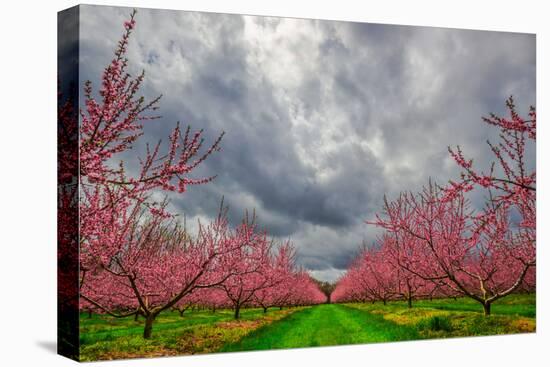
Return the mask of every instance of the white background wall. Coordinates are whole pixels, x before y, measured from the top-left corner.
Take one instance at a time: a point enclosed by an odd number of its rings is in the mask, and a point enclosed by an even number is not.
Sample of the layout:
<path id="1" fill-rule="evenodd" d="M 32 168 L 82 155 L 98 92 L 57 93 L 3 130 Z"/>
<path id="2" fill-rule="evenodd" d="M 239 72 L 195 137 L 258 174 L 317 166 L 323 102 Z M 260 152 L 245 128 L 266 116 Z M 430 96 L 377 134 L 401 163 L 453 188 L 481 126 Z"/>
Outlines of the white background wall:
<path id="1" fill-rule="evenodd" d="M 13 0 L 2 4 L 0 26 L 0 194 L 0 364 L 4 366 L 28 365 L 32 366 L 67 365 L 75 363 L 55 355 L 56 321 L 56 213 L 56 12 L 77 3 L 63 0 L 35 2 Z M 538 222 L 539 233 L 538 266 L 538 297 L 537 334 L 337 347 L 268 352 L 241 353 L 113 362 L 102 365 L 134 366 L 154 364 L 160 366 L 311 366 L 381 365 L 432 366 L 536 366 L 548 363 L 549 327 L 549 235 L 548 164 L 545 157 L 549 157 L 548 106 L 540 102 L 549 100 L 550 34 L 544 1 L 474 1 L 468 0 L 430 1 L 418 0 L 352 1 L 340 0 L 327 3 L 283 0 L 255 1 L 236 0 L 136 1 L 114 1 L 93 1 L 98 4 L 315 18 L 537 33 L 537 110 L 540 122 L 537 155 L 539 177 Z"/>

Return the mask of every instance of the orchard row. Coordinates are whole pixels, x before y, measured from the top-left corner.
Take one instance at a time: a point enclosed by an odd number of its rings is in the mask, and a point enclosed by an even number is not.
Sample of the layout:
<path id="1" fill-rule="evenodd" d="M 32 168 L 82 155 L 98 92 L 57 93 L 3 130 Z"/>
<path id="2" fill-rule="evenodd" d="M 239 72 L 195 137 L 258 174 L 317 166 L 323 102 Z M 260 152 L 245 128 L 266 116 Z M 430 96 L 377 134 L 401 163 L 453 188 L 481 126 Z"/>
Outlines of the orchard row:
<path id="1" fill-rule="evenodd" d="M 184 194 L 188 186 L 208 184 L 215 177 L 191 178 L 194 170 L 213 154 L 219 152 L 223 133 L 210 146 L 204 147 L 203 130 L 194 132 L 189 128 L 182 132 L 178 124 L 169 136 L 167 148 L 161 145 L 147 146 L 137 175 L 129 174 L 125 163 L 114 164 L 116 157 L 133 149 L 134 143 L 143 136 L 143 124 L 155 121 L 159 98 L 148 101 L 138 95 L 144 79 L 144 73 L 134 77 L 127 72 L 128 61 L 125 57 L 130 36 L 135 26 L 135 11 L 124 25 L 125 30 L 111 63 L 105 68 L 97 92 L 91 82 L 84 83 L 84 107 L 76 114 L 75 101 L 64 101 L 61 93 L 59 108 L 60 140 L 59 148 L 60 160 L 59 260 L 60 268 L 59 287 L 67 302 L 59 306 L 106 314 L 116 318 L 133 316 L 144 319 L 144 338 L 151 338 L 154 320 L 163 312 L 177 310 L 182 314 L 188 307 L 233 308 L 236 320 L 240 317 L 240 308 L 252 306 L 263 308 L 306 305 L 324 302 L 326 298 L 306 272 L 295 266 L 295 251 L 290 243 L 276 243 L 258 228 L 254 215 L 245 214 L 241 224 L 231 226 L 223 200 L 217 217 L 209 223 L 199 223 L 197 233 L 191 234 L 168 209 L 167 200 L 156 200 L 162 193 L 173 192 Z M 78 299 L 70 298 L 75 275 L 79 274 Z M 71 264 L 78 253 L 79 265 L 77 271 Z"/>
<path id="2" fill-rule="evenodd" d="M 510 117 L 502 118 L 493 114 L 483 121 L 499 129 L 499 143 L 488 143 L 495 160 L 485 172 L 474 168 L 473 161 L 465 159 L 459 147 L 449 152 L 462 170 L 459 180 L 443 187 L 431 182 L 418 193 L 407 191 L 392 200 L 384 198 L 384 208 L 370 224 L 384 229 L 374 247 L 364 249 L 355 260 L 346 274 L 338 283 L 332 297 L 336 301 L 370 301 L 407 300 L 410 308 L 414 299 L 453 296 L 464 296 L 472 298 L 483 306 L 484 312 L 488 316 L 493 302 L 514 292 L 535 290 L 536 274 L 536 173 L 534 161 L 528 161 L 528 150 L 534 148 L 536 137 L 536 113 L 532 106 L 526 119 L 517 113 L 512 97 L 506 102 Z M 473 192 L 478 201 L 474 206 L 466 196 Z M 480 197 L 484 199 L 480 209 Z"/>

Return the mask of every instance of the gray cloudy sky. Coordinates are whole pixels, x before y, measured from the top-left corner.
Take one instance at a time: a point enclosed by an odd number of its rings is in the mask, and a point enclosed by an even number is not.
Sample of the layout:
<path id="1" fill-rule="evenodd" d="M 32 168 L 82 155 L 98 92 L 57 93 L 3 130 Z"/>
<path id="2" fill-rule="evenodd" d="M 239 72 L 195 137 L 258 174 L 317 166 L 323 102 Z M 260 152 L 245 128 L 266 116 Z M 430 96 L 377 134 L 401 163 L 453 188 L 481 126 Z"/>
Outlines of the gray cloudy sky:
<path id="1" fill-rule="evenodd" d="M 319 279 L 334 280 L 346 267 L 363 241 L 372 242 L 377 231 L 363 222 L 380 209 L 384 192 L 391 196 L 405 189 L 417 190 L 431 177 L 440 182 L 456 177 L 458 170 L 447 154 L 447 146 L 460 144 L 467 155 L 483 166 L 491 157 L 485 139 L 496 139 L 496 132 L 481 123 L 480 117 L 490 112 L 505 113 L 504 100 L 513 94 L 522 112 L 535 102 L 535 35 L 524 34 L 312 20 L 140 9 L 129 49 L 130 70 L 136 73 L 144 69 L 147 77 L 142 93 L 149 98 L 163 94 L 160 106 L 163 119 L 147 126 L 145 137 L 125 159 L 132 163 L 146 141 L 153 143 L 161 138 L 165 140 L 177 121 L 204 129 L 210 142 L 223 131 L 222 152 L 208 159 L 196 175 L 219 175 L 213 183 L 192 188 L 184 195 L 171 195 L 173 210 L 186 214 L 189 222 L 214 216 L 223 194 L 235 223 L 246 209 L 255 208 L 260 222 L 272 236 L 282 239 L 291 238 L 298 249 L 300 263 Z M 81 13 L 81 81 L 89 79 L 98 84 L 101 71 L 110 61 L 130 8 L 83 6 Z"/>

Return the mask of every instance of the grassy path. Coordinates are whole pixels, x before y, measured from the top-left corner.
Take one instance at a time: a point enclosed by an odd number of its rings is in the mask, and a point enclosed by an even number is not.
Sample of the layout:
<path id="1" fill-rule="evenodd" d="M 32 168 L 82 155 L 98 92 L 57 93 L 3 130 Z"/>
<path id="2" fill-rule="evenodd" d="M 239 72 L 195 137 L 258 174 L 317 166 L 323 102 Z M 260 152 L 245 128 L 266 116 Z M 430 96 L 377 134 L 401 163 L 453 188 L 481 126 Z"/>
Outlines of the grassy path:
<path id="1" fill-rule="evenodd" d="M 224 346 L 221 351 L 261 350 L 268 349 L 288 348 L 365 343 L 418 339 L 419 335 L 415 329 L 409 326 L 399 325 L 386 320 L 382 316 L 340 305 L 331 304 L 313 307 L 292 314 L 283 319 L 261 328 L 249 334 L 238 342 Z"/>

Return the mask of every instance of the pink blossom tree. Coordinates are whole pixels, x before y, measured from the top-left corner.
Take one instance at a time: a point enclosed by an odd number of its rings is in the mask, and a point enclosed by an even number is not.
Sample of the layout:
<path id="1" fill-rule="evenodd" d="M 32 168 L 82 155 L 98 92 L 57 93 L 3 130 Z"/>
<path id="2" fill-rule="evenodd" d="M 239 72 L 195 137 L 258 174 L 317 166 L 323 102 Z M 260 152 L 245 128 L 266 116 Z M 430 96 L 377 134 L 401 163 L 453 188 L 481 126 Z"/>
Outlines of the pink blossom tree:
<path id="1" fill-rule="evenodd" d="M 246 246 L 240 247 L 238 251 L 234 251 L 229 255 L 231 260 L 229 264 L 235 274 L 228 278 L 222 283 L 217 286 L 224 291 L 234 310 L 234 318 L 239 320 L 241 308 L 252 303 L 257 292 L 271 287 L 275 278 L 271 261 L 270 253 L 273 243 L 267 237 L 266 233 L 255 232 L 249 239 Z M 252 228 L 256 228 L 255 217 L 253 216 L 252 220 L 245 219 L 245 223 Z"/>
<path id="2" fill-rule="evenodd" d="M 79 210 L 81 218 L 80 238 L 81 244 L 101 230 L 102 219 L 126 211 L 134 211 L 137 204 L 147 207 L 152 215 L 169 216 L 162 203 L 151 200 L 151 194 L 159 190 L 185 192 L 187 185 L 202 184 L 212 181 L 213 177 L 195 179 L 188 176 L 214 152 L 219 150 L 219 144 L 223 134 L 202 154 L 201 150 L 203 146 L 202 130 L 192 133 L 188 127 L 183 135 L 178 124 L 171 134 L 166 154 L 161 154 L 161 142 L 151 148 L 147 145 L 146 155 L 141 162 L 138 176 L 129 176 L 124 161 L 115 164 L 116 155 L 132 149 L 133 143 L 143 135 L 143 122 L 154 120 L 160 117 L 149 113 L 157 110 L 160 97 L 148 102 L 138 94 L 144 79 L 144 72 L 134 78 L 127 72 L 128 61 L 125 57 L 131 33 L 135 26 L 135 10 L 124 24 L 125 31 L 119 43 L 112 61 L 104 70 L 98 96 L 94 95 L 91 81 L 86 82 L 84 88 L 85 108 L 80 110 L 80 127 L 79 162 L 81 193 Z"/>
<path id="3" fill-rule="evenodd" d="M 530 288 L 534 287 L 535 260 L 534 255 L 536 244 L 536 170 L 534 161 L 529 162 L 529 148 L 533 149 L 536 142 L 536 110 L 532 105 L 526 117 L 522 117 L 517 111 L 514 100 L 511 96 L 506 102 L 509 117 L 501 117 L 493 113 L 483 119 L 483 121 L 499 130 L 499 142 L 486 141 L 495 157 L 488 170 L 484 171 L 474 167 L 473 159 L 467 160 L 458 146 L 454 150 L 449 148 L 450 154 L 462 170 L 459 181 L 450 181 L 449 186 L 445 188 L 446 198 L 452 198 L 461 192 L 465 193 L 475 189 L 484 190 L 488 198 L 484 212 L 479 215 L 479 220 L 493 224 L 491 230 L 496 237 L 508 236 L 509 246 L 521 247 L 534 256 L 530 257 L 524 253 L 517 258 L 524 260 L 529 267 L 524 282 L 530 282 Z M 501 229 L 495 228 L 495 221 L 508 226 L 513 233 L 503 234 Z M 513 218 L 519 216 L 519 221 Z"/>
<path id="4" fill-rule="evenodd" d="M 289 306 L 302 306 L 326 303 L 327 299 L 326 295 L 320 290 L 317 284 L 306 271 L 298 270 L 293 277 L 293 285 L 292 287 L 293 291 L 286 303 Z"/>
<path id="5" fill-rule="evenodd" d="M 522 283 L 529 269 L 534 266 L 535 256 L 534 247 L 521 234 L 511 228 L 507 206 L 491 207 L 490 213 L 486 212 L 476 215 L 470 209 L 469 203 L 459 191 L 451 198 L 431 183 L 420 194 L 403 193 L 394 201 L 390 202 L 386 200 L 383 215 L 378 215 L 374 224 L 386 229 L 398 244 L 401 249 L 398 259 L 401 267 L 423 279 L 444 285 L 453 291 L 469 297 L 482 304 L 486 315 L 490 315 L 490 307 L 493 302 L 514 292 Z"/>
<path id="6" fill-rule="evenodd" d="M 350 302 L 356 302 L 360 300 L 359 294 L 355 291 L 357 284 L 354 278 L 352 272 L 355 270 L 351 266 L 344 275 L 338 279 L 334 290 L 331 295 L 332 301 L 337 303 Z"/>
<path id="7" fill-rule="evenodd" d="M 137 175 L 129 175 L 125 162 L 114 163 L 120 153 L 133 149 L 133 145 L 143 134 L 143 123 L 160 117 L 151 113 L 157 110 L 160 97 L 147 101 L 138 95 L 144 79 L 144 72 L 133 78 L 128 72 L 128 61 L 125 57 L 131 33 L 135 27 L 135 10 L 124 24 L 125 31 L 119 43 L 112 61 L 104 70 L 98 95 L 94 94 L 92 83 L 86 82 L 84 88 L 85 108 L 80 110 L 79 150 L 80 188 L 80 283 L 82 300 L 102 311 L 117 317 L 138 313 L 143 314 L 146 319 L 144 338 L 150 337 L 153 321 L 159 313 L 175 305 L 194 289 L 217 285 L 230 276 L 219 263 L 221 256 L 245 243 L 248 228 L 240 228 L 231 236 L 225 218 L 220 217 L 211 225 L 202 228 L 196 240 L 189 238 L 186 232 L 171 220 L 172 215 L 166 211 L 166 203 L 151 200 L 152 194 L 159 191 L 185 192 L 188 185 L 206 184 L 215 177 L 193 178 L 191 173 L 212 154 L 217 151 L 223 134 L 211 145 L 205 149 L 201 130 L 193 132 L 188 127 L 183 133 L 178 124 L 169 136 L 166 153 L 161 153 L 163 147 L 159 141 L 154 147 L 147 146 L 145 157 L 140 160 L 140 169 Z"/>
<path id="8" fill-rule="evenodd" d="M 220 214 L 217 220 L 207 226 L 200 226 L 199 232 L 196 238 L 192 238 L 177 224 L 166 223 L 161 217 L 142 218 L 142 211 L 132 217 L 132 223 L 126 231 L 114 230 L 118 237 L 123 232 L 123 237 L 111 238 L 111 232 L 108 227 L 103 238 L 94 238 L 98 245 L 92 241 L 83 244 L 83 250 L 92 260 L 82 276 L 81 298 L 109 315 L 116 317 L 124 317 L 138 313 L 145 317 L 144 338 L 150 338 L 154 321 L 161 312 L 175 307 L 195 290 L 219 286 L 236 274 L 239 264 L 235 262 L 234 254 L 249 246 L 255 235 L 252 228 L 244 223 L 234 230 L 229 228 L 225 215 Z M 122 217 L 117 225 L 127 226 L 129 222 L 128 218 Z"/>
<path id="9" fill-rule="evenodd" d="M 87 81 L 84 88 L 85 108 L 80 111 L 81 120 L 80 133 L 80 175 L 84 181 L 94 184 L 113 184 L 123 186 L 125 197 L 135 198 L 140 193 L 149 193 L 156 188 L 169 191 L 185 192 L 187 185 L 203 184 L 211 181 L 213 177 L 196 179 L 189 177 L 193 170 L 206 160 L 209 155 L 218 150 L 223 133 L 204 153 L 200 153 L 203 143 L 202 130 L 192 133 L 189 126 L 183 134 L 178 124 L 170 135 L 166 154 L 161 154 L 161 142 L 152 147 L 147 146 L 146 156 L 141 160 L 141 171 L 136 177 L 128 175 L 124 162 L 113 166 L 113 157 L 132 148 L 133 144 L 143 135 L 143 122 L 155 120 L 161 116 L 149 114 L 157 110 L 160 96 L 148 102 L 143 97 L 138 95 L 145 76 L 144 72 L 134 78 L 127 71 L 128 61 L 125 57 L 131 33 L 135 27 L 135 11 L 130 15 L 130 20 L 124 23 L 125 31 L 119 43 L 112 61 L 104 70 L 98 98 L 94 96 L 92 82 Z"/>
<path id="10" fill-rule="evenodd" d="M 432 297 L 437 290 L 437 285 L 422 278 L 408 270 L 406 266 L 402 266 L 402 262 L 412 259 L 419 255 L 414 252 L 414 247 L 409 247 L 405 250 L 396 239 L 388 234 L 384 234 L 379 240 L 380 261 L 383 261 L 393 269 L 390 273 L 395 279 L 394 292 L 395 296 L 407 301 L 408 308 L 412 308 L 413 300 L 421 298 Z"/>
<path id="11" fill-rule="evenodd" d="M 484 122 L 499 129 L 499 142 L 495 144 L 487 141 L 495 159 L 487 171 L 481 171 L 475 168 L 472 159 L 466 160 L 459 145 L 454 150 L 449 147 L 450 154 L 462 170 L 459 181 L 450 181 L 450 187 L 446 189 L 446 194 L 451 197 L 460 192 L 467 192 L 473 190 L 476 186 L 493 190 L 497 196 L 490 198 L 496 202 L 505 201 L 515 204 L 521 209 L 526 222 L 521 224 L 529 228 L 534 226 L 534 205 L 536 186 L 536 171 L 533 164 L 531 169 L 526 154 L 528 145 L 536 142 L 536 109 L 531 106 L 527 117 L 521 117 L 517 111 L 512 96 L 506 101 L 509 117 L 500 117 L 495 114 L 483 118 Z"/>
<path id="12" fill-rule="evenodd" d="M 382 301 L 385 306 L 388 301 L 393 299 L 397 296 L 398 284 L 398 275 L 396 270 L 391 264 L 386 257 L 385 248 L 370 247 L 363 250 L 359 258 L 358 266 L 357 279 L 367 299 Z"/>
<path id="13" fill-rule="evenodd" d="M 268 286 L 257 290 L 254 294 L 253 299 L 253 303 L 261 307 L 265 314 L 269 307 L 285 305 L 288 300 L 294 291 L 292 282 L 295 271 L 295 261 L 296 251 L 289 241 L 277 248 L 276 252 L 271 259 L 268 271 L 264 271 L 265 276 L 269 277 Z"/>
<path id="14" fill-rule="evenodd" d="M 462 170 L 460 181 L 450 181 L 449 186 L 442 189 L 430 182 L 420 193 L 403 192 L 393 201 L 384 200 L 384 212 L 374 221 L 369 223 L 387 229 L 378 248 L 363 251 L 348 271 L 339 281 L 334 292 L 335 299 L 342 301 L 364 301 L 368 299 L 384 299 L 394 294 L 407 299 L 410 307 L 414 297 L 441 295 L 465 295 L 481 303 L 487 316 L 493 302 L 520 289 L 530 290 L 535 288 L 536 200 L 536 171 L 527 158 L 527 148 L 536 141 L 536 110 L 531 106 L 527 118 L 520 117 L 511 97 L 506 102 L 510 117 L 503 118 L 493 114 L 482 120 L 500 130 L 498 144 L 488 143 L 495 159 L 487 171 L 475 169 L 472 160 L 466 160 L 460 148 L 448 150 Z M 477 188 L 486 191 L 487 199 L 484 207 L 476 212 L 472 209 L 464 194 Z M 381 268 L 377 270 L 379 266 L 391 266 L 393 271 Z M 514 214 L 520 217 L 519 221 L 513 220 Z M 377 259 L 381 259 L 382 265 L 377 265 Z"/>

